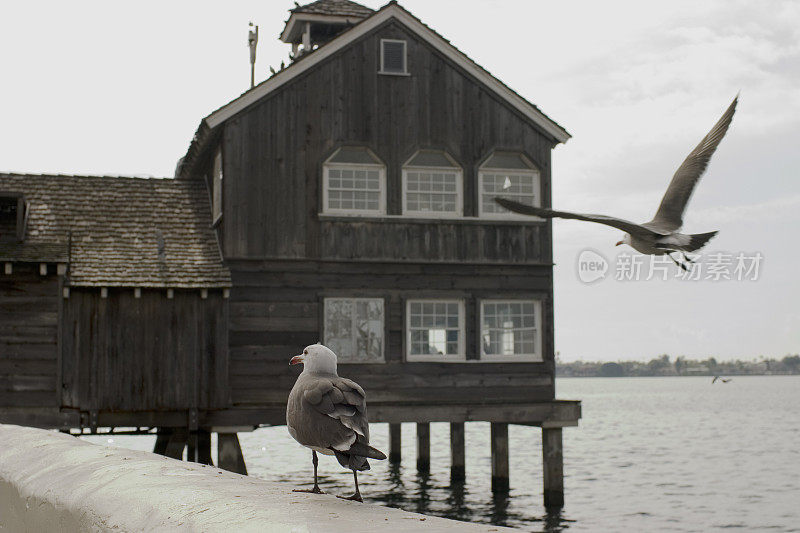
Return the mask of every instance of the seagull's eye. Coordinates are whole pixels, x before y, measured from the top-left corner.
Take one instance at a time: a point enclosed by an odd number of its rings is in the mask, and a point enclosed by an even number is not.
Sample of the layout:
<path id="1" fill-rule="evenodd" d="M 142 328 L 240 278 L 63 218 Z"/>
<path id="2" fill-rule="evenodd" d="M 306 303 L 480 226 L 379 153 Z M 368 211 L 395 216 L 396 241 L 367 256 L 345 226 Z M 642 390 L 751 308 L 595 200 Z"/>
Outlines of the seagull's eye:
<path id="1" fill-rule="evenodd" d="M 308 350 L 306 349 L 304 349 L 304 355 L 307 355 L 308 354 Z"/>

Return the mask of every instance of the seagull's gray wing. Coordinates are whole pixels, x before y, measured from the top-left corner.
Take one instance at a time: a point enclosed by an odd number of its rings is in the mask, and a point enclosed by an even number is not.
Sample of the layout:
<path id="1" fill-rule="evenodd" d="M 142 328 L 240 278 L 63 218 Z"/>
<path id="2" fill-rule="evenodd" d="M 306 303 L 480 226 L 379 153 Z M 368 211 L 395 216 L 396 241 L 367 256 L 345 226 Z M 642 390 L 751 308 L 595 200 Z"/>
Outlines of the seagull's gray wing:
<path id="1" fill-rule="evenodd" d="M 738 94 L 719 120 L 710 131 L 687 157 L 675 173 L 656 213 L 653 220 L 643 225 L 651 229 L 672 232 L 677 230 L 683 225 L 682 216 L 697 183 L 705 171 L 711 158 L 730 126 L 738 101 Z"/>
<path id="2" fill-rule="evenodd" d="M 365 393 L 359 385 L 349 379 L 338 377 L 333 377 L 329 379 L 317 379 L 313 386 L 306 389 L 303 393 L 303 400 L 316 411 L 338 421 L 347 428 L 369 441 L 369 425 L 367 419 Z"/>
<path id="3" fill-rule="evenodd" d="M 621 230 L 632 235 L 647 237 L 668 235 L 669 232 L 647 227 L 622 219 L 603 215 L 589 214 L 583 214 L 559 211 L 544 208 L 534 207 L 511 200 L 495 197 L 496 202 L 508 210 L 522 214 L 544 218 L 556 218 L 573 219 L 598 223 L 613 227 Z"/>

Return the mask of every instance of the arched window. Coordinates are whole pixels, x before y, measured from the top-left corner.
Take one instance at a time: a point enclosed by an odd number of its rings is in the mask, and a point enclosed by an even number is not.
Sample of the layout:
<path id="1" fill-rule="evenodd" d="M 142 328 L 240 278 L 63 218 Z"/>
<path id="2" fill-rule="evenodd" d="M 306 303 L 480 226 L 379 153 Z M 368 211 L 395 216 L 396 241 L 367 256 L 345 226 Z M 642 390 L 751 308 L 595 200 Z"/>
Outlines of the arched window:
<path id="1" fill-rule="evenodd" d="M 463 179 L 462 170 L 446 152 L 431 150 L 420 150 L 406 162 L 402 170 L 403 184 L 403 213 L 415 215 L 459 216 L 463 213 L 462 201 Z"/>
<path id="2" fill-rule="evenodd" d="M 386 214 L 386 191 L 385 166 L 375 154 L 363 147 L 341 147 L 323 164 L 323 212 L 328 213 L 357 215 L 362 214 Z"/>
<path id="3" fill-rule="evenodd" d="M 529 160 L 519 153 L 511 152 L 494 152 L 481 166 L 479 170 L 479 215 L 489 218 L 515 218 L 522 215 L 514 214 L 499 205 L 493 200 L 497 196 L 507 198 L 528 205 L 541 206 L 540 189 L 540 173 Z"/>

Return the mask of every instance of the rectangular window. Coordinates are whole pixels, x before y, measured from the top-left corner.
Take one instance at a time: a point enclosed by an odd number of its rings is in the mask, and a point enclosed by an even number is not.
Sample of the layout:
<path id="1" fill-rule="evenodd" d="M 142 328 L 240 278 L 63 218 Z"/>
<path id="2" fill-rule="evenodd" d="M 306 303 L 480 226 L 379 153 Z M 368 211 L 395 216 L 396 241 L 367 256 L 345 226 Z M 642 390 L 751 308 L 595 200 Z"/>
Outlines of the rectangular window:
<path id="1" fill-rule="evenodd" d="M 406 312 L 407 322 L 407 361 L 461 361 L 465 360 L 464 337 L 464 305 L 462 300 L 408 300 Z"/>
<path id="2" fill-rule="evenodd" d="M 538 173 L 527 172 L 517 173 L 511 172 L 483 171 L 480 174 L 481 190 L 481 214 L 517 216 L 496 203 L 493 199 L 498 195 L 527 205 L 536 206 L 540 205 L 538 194 Z"/>
<path id="3" fill-rule="evenodd" d="M 383 342 L 384 332 L 384 301 L 380 298 L 324 298 L 324 344 L 336 353 L 340 363 L 379 363 L 384 362 Z"/>
<path id="4" fill-rule="evenodd" d="M 327 171 L 327 211 L 360 211 L 376 213 L 381 213 L 382 202 L 381 171 L 377 169 L 366 169 L 338 167 L 328 166 Z"/>
<path id="5" fill-rule="evenodd" d="M 450 172 L 438 170 L 404 170 L 405 176 L 404 183 L 406 188 L 405 195 L 405 205 L 404 214 L 459 214 L 460 200 L 460 176 L 458 172 Z"/>
<path id="6" fill-rule="evenodd" d="M 403 75 L 407 74 L 406 49 L 406 42 L 402 40 L 397 40 L 381 39 L 381 68 L 380 73 L 385 74 L 390 74 Z"/>
<path id="7" fill-rule="evenodd" d="M 485 360 L 508 361 L 542 361 L 541 312 L 541 302 L 536 300 L 483 300 L 481 304 L 481 358 Z"/>

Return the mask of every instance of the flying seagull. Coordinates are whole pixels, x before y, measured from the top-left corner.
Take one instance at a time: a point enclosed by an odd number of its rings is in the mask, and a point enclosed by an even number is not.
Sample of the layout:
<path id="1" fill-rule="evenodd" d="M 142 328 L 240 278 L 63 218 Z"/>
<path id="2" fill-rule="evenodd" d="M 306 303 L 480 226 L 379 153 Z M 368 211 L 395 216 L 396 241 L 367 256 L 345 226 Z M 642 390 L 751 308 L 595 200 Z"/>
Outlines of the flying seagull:
<path id="1" fill-rule="evenodd" d="M 299 444 L 312 449 L 312 462 L 314 469 L 314 487 L 309 490 L 295 490 L 301 492 L 322 493 L 317 482 L 318 452 L 327 455 L 334 455 L 342 466 L 353 471 L 355 483 L 355 495 L 345 499 L 363 502 L 358 485 L 357 472 L 371 469 L 367 459 L 387 459 L 383 453 L 369 445 L 369 425 L 367 420 L 365 394 L 363 389 L 357 383 L 337 375 L 337 355 L 325 345 L 318 343 L 306 347 L 301 354 L 291 358 L 289 365 L 304 364 L 304 368 L 290 393 L 287 406 L 287 427 L 290 434 Z"/>
<path id="2" fill-rule="evenodd" d="M 718 380 L 719 380 L 723 383 L 727 383 L 731 381 L 732 378 L 727 378 L 729 379 L 723 378 L 720 377 L 722 376 L 717 375 L 716 374 L 712 380 L 712 384 L 713 384 Z"/>
<path id="3" fill-rule="evenodd" d="M 683 223 L 683 214 L 694 189 L 706 169 L 711 158 L 728 129 L 733 117 L 738 101 L 738 94 L 723 115 L 710 131 L 687 157 L 675 173 L 652 220 L 643 224 L 639 224 L 622 219 L 603 215 L 573 213 L 529 206 L 507 199 L 496 197 L 494 201 L 510 211 L 544 218 L 556 218 L 574 219 L 604 224 L 627 232 L 616 245 L 628 244 L 640 253 L 654 255 L 667 255 L 680 267 L 688 271 L 686 264 L 675 259 L 671 254 L 676 251 L 682 254 L 684 261 L 692 262 L 685 253 L 697 251 L 716 235 L 717 231 L 699 234 L 684 234 L 678 232 Z"/>

